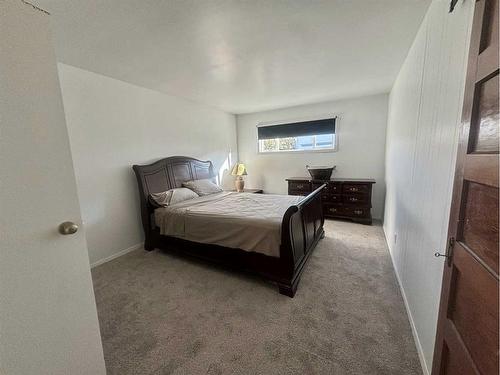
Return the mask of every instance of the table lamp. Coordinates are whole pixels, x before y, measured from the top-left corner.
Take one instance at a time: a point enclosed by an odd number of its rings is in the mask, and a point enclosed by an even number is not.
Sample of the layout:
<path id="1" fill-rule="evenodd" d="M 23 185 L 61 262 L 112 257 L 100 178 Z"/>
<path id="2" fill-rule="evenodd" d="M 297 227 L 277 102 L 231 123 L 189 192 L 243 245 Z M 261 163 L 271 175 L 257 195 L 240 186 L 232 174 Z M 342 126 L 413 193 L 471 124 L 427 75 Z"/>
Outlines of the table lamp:
<path id="1" fill-rule="evenodd" d="M 238 192 L 242 192 L 244 189 L 244 181 L 242 176 L 247 175 L 246 166 L 242 163 L 236 163 L 233 168 L 231 174 L 232 175 L 237 177 L 235 181 L 235 185 L 237 193 Z"/>

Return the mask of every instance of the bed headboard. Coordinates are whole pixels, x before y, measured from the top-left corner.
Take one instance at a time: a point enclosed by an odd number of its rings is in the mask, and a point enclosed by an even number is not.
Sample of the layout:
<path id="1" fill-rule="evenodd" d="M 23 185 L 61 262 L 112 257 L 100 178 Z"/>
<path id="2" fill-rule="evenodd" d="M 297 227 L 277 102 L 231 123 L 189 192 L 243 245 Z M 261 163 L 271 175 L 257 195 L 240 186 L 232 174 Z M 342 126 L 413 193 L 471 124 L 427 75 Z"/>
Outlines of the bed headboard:
<path id="1" fill-rule="evenodd" d="M 148 238 L 153 230 L 151 216 L 154 210 L 149 201 L 149 195 L 175 188 L 182 187 L 182 183 L 189 180 L 215 178 L 213 169 L 213 165 L 211 161 L 202 161 L 194 158 L 181 156 L 174 156 L 158 160 L 150 165 L 134 165 L 133 169 L 136 175 L 139 189 L 141 208 L 141 215 L 146 238 L 145 247 L 148 247 Z"/>

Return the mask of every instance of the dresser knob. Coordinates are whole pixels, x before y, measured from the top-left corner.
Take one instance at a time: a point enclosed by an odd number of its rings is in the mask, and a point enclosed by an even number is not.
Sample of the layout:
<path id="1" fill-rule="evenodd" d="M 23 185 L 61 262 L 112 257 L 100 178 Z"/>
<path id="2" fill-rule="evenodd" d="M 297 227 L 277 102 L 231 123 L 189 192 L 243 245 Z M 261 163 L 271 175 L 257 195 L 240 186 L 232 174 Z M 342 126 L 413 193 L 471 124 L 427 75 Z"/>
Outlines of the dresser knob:
<path id="1" fill-rule="evenodd" d="M 354 213 L 358 215 L 360 215 L 364 212 L 361 210 L 355 210 Z"/>

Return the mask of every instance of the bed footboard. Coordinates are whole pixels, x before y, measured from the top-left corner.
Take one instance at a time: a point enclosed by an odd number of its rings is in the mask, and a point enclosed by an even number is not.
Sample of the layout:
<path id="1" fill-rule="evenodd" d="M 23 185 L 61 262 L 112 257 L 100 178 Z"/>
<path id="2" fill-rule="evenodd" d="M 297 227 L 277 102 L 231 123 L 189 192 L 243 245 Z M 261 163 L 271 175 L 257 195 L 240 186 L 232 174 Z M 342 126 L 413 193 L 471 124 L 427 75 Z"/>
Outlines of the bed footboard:
<path id="1" fill-rule="evenodd" d="M 282 278 L 278 281 L 280 293 L 292 297 L 294 296 L 302 273 L 306 264 L 316 245 L 320 239 L 324 237 L 324 218 L 321 201 L 321 190 L 327 186 L 324 184 L 302 199 L 299 203 L 288 208 L 284 216 L 282 223 L 282 235 L 280 253 L 280 258 L 282 273 Z"/>

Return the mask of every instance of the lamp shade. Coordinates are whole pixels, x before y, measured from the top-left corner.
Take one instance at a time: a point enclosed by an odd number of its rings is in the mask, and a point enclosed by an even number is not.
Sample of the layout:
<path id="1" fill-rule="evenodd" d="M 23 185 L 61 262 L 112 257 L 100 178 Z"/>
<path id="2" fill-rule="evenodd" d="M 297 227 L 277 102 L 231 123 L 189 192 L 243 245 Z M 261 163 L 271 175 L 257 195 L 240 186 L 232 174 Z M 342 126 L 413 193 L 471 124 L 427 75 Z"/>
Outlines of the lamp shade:
<path id="1" fill-rule="evenodd" d="M 245 165 L 242 163 L 236 163 L 233 168 L 231 174 L 231 175 L 238 176 L 247 175 L 247 173 Z"/>

